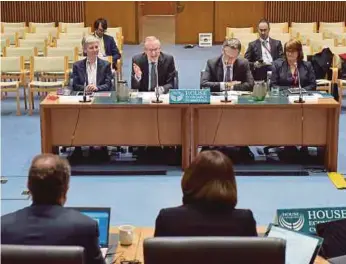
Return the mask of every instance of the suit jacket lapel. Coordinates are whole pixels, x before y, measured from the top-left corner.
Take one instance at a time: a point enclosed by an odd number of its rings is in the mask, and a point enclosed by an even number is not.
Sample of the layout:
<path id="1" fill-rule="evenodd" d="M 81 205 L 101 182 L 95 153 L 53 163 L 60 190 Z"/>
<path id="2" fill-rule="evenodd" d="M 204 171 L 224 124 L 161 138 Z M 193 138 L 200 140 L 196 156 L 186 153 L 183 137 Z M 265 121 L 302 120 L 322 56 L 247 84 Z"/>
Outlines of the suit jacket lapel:
<path id="1" fill-rule="evenodd" d="M 149 70 L 148 61 L 147 57 L 145 53 L 143 53 L 142 65 L 139 65 L 142 70 L 143 74 L 142 73 L 143 83 L 142 85 L 146 86 L 144 87 L 146 91 L 150 88 L 148 88 L 149 82 Z"/>
<path id="2" fill-rule="evenodd" d="M 164 59 L 162 53 L 160 53 L 160 55 L 158 59 L 157 71 L 158 77 L 158 83 L 159 81 L 158 85 L 159 85 L 161 77 L 163 71 L 162 68 L 164 65 Z"/>
<path id="3" fill-rule="evenodd" d="M 82 64 L 81 67 L 81 71 L 83 74 L 82 79 L 83 77 L 83 85 L 85 82 L 87 86 L 88 84 L 88 77 L 86 67 L 87 59 L 84 59 Z"/>
<path id="4" fill-rule="evenodd" d="M 102 67 L 101 63 L 102 63 L 101 59 L 97 58 L 97 65 L 96 80 L 96 85 L 100 85 L 98 84 L 102 81 L 100 79 L 101 77 L 101 71 Z"/>
<path id="5" fill-rule="evenodd" d="M 275 42 L 270 38 L 269 37 L 270 52 L 273 59 L 277 57 L 276 54 L 276 48 L 277 48 L 275 44 L 277 43 Z"/>
<path id="6" fill-rule="evenodd" d="M 262 55 L 262 50 L 261 43 L 260 39 L 257 39 L 255 46 L 256 46 L 257 51 L 259 55 L 259 58 L 262 59 L 263 58 Z"/>
<path id="7" fill-rule="evenodd" d="M 223 67 L 222 56 L 221 56 L 218 61 L 217 65 L 216 74 L 217 81 L 222 82 L 224 81 L 224 71 Z"/>

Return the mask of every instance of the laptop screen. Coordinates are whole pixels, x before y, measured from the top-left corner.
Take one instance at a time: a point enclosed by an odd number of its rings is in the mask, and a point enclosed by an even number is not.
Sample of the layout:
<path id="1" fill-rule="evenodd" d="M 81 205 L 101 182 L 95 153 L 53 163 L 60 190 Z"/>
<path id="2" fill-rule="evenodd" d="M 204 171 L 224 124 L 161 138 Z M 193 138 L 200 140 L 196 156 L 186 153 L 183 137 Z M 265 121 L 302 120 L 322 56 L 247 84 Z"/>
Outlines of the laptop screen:
<path id="1" fill-rule="evenodd" d="M 316 237 L 311 236 L 301 233 L 283 228 L 278 226 L 270 225 L 269 227 L 269 231 L 267 234 L 268 237 L 280 238 L 286 240 L 286 264 L 306 264 L 313 263 L 316 256 L 320 247 L 320 245 L 323 239 Z"/>
<path id="2" fill-rule="evenodd" d="M 98 223 L 99 233 L 99 241 L 100 247 L 108 247 L 109 234 L 110 216 L 110 208 L 80 208 L 74 207 L 70 209 L 72 209 L 77 210 L 83 214 L 93 219 Z"/>

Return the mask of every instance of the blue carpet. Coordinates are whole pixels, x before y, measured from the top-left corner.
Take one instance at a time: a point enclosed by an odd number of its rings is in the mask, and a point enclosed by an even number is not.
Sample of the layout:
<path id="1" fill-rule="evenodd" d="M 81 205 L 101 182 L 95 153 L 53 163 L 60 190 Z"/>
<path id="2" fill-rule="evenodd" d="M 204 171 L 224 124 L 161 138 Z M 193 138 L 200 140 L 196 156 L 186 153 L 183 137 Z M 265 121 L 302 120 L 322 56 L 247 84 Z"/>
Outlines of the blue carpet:
<path id="1" fill-rule="evenodd" d="M 67 206 L 108 206 L 112 208 L 112 214 L 111 225 L 129 223 L 139 226 L 153 226 L 156 216 L 161 208 L 181 204 L 180 176 L 182 172 L 178 170 L 168 171 L 168 176 L 155 176 L 139 177 L 133 176 L 119 177 L 72 177 L 68 198 Z M 345 206 L 346 192 L 336 189 L 324 173 L 317 177 L 237 177 L 239 197 L 238 208 L 249 208 L 253 210 L 258 224 L 265 225 L 273 221 L 276 208 L 339 206 Z M 1 102 L 1 175 L 8 177 L 8 183 L 1 185 L 1 197 L 5 199 L 23 199 L 21 200 L 4 200 L 1 204 L 1 214 L 9 213 L 31 203 L 20 194 L 26 187 L 26 176 L 33 156 L 40 153 L 40 124 L 38 108 L 36 109 L 33 116 L 27 116 L 22 102 L 22 116 L 15 116 L 15 100 L 13 95 L 9 93 L 9 97 Z M 185 49 L 180 45 L 163 46 L 163 51 L 173 54 L 179 74 L 180 88 L 191 89 L 199 87 L 200 70 L 204 67 L 207 59 L 219 55 L 221 47 Z M 340 117 L 338 171 L 346 173 L 346 113 L 344 110 Z M 142 47 L 135 45 L 124 45 L 124 78 L 130 82 L 130 76 L 131 58 L 134 54 L 142 51 Z M 37 98 L 36 106 L 40 103 Z"/>

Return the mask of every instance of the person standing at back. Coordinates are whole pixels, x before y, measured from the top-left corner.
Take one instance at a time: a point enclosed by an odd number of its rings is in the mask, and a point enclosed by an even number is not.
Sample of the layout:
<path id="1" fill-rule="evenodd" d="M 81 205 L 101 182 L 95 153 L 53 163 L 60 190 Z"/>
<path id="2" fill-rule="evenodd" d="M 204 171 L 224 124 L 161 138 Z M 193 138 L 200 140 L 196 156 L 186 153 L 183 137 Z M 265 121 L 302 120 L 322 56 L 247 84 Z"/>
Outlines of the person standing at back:
<path id="1" fill-rule="evenodd" d="M 185 172 L 181 183 L 183 195 L 183 205 L 177 207 L 162 209 L 156 219 L 155 232 L 155 237 L 170 236 L 257 236 L 256 223 L 251 210 L 239 209 L 235 209 L 237 202 L 237 187 L 232 163 L 230 159 L 219 151 L 204 151 L 200 153 Z"/>
<path id="2" fill-rule="evenodd" d="M 283 50 L 281 41 L 273 39 L 269 37 L 270 27 L 269 22 L 265 19 L 260 19 L 258 26 L 259 39 L 249 43 L 248 48 L 246 52 L 244 57 L 249 61 L 251 69 L 253 74 L 254 80 L 267 80 L 267 72 L 272 70 L 271 69 L 272 62 L 278 59 L 283 57 Z"/>
<path id="3" fill-rule="evenodd" d="M 97 222 L 75 210 L 64 208 L 66 200 L 70 177 L 70 167 L 67 161 L 56 155 L 50 154 L 43 154 L 35 157 L 32 162 L 29 172 L 28 183 L 28 187 L 32 200 L 31 205 L 15 212 L 5 215 L 1 217 L 1 244 L 29 245 L 66 245 L 82 246 L 85 250 L 85 264 L 104 264 L 104 260 L 101 253 L 99 245 L 99 231 Z"/>

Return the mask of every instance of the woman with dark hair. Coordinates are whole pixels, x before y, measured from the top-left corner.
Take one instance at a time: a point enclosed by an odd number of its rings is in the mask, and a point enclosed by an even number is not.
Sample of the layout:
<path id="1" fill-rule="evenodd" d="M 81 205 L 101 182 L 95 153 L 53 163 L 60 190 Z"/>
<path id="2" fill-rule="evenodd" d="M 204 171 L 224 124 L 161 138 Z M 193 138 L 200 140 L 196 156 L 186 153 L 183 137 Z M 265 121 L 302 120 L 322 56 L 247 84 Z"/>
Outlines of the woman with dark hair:
<path id="1" fill-rule="evenodd" d="M 156 219 L 155 236 L 257 236 L 256 223 L 251 210 L 235 209 L 237 202 L 237 187 L 232 163 L 230 159 L 219 151 L 202 151 L 196 158 L 185 172 L 182 179 L 183 205 L 177 207 L 162 209 Z"/>
<path id="2" fill-rule="evenodd" d="M 300 86 L 306 90 L 316 90 L 316 79 L 314 71 L 312 66 L 310 62 L 303 61 L 303 52 L 302 45 L 300 41 L 295 39 L 290 39 L 284 46 L 284 54 L 285 58 L 274 61 L 272 67 L 272 71 L 271 82 L 272 86 L 277 86 L 284 87 L 287 89 L 293 87 L 299 87 L 299 83 L 300 81 Z"/>

